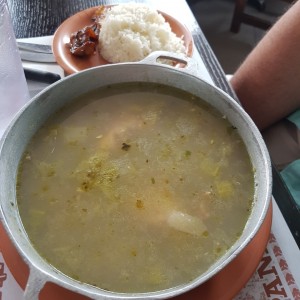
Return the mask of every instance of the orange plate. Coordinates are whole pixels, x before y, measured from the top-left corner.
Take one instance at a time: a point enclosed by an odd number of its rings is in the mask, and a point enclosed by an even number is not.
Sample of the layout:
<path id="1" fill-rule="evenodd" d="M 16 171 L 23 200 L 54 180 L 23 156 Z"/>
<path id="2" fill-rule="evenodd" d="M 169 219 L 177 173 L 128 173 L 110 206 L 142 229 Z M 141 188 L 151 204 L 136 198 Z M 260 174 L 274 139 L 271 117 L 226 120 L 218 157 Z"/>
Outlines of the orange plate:
<path id="1" fill-rule="evenodd" d="M 57 62 L 64 70 L 68 74 L 72 74 L 91 67 L 108 64 L 98 52 L 94 55 L 87 57 L 79 57 L 71 54 L 66 44 L 69 42 L 71 34 L 87 26 L 92 24 L 92 18 L 95 14 L 95 10 L 99 7 L 94 7 L 81 11 L 67 19 L 59 26 L 54 35 L 52 49 Z M 165 19 L 170 25 L 172 30 L 178 37 L 182 37 L 186 48 L 186 55 L 191 57 L 193 49 L 193 39 L 191 34 L 185 26 L 172 17 L 164 13 L 159 11 Z"/>
<path id="2" fill-rule="evenodd" d="M 262 257 L 269 239 L 272 220 L 272 202 L 270 204 L 267 215 L 257 233 L 252 240 L 242 251 L 237 257 L 222 270 L 213 277 L 198 287 L 188 292 L 173 298 L 173 300 L 197 300 L 201 299 L 210 300 L 230 300 L 242 289 L 249 280 L 257 268 Z M 25 287 L 29 273 L 29 269 L 25 262 L 19 254 L 13 245 L 0 222 L 0 250 L 2 253 L 5 261 L 14 277 L 23 290 Z M 89 298 L 68 290 L 53 283 L 48 282 L 41 291 L 39 300 L 88 300 Z"/>

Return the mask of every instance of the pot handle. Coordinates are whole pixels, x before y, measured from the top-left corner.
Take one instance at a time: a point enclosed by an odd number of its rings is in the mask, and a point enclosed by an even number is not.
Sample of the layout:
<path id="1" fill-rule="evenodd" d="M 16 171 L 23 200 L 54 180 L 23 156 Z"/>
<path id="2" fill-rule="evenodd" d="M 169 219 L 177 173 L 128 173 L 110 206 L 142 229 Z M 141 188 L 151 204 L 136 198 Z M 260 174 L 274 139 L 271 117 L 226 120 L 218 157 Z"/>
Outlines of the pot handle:
<path id="1" fill-rule="evenodd" d="M 146 57 L 138 63 L 144 63 L 153 65 L 153 64 L 157 65 L 161 65 L 176 69 L 178 69 L 192 75 L 199 77 L 199 74 L 196 60 L 192 59 L 184 54 L 165 51 L 155 51 L 151 53 Z M 169 64 L 165 62 L 168 61 L 172 63 L 173 64 Z"/>
<path id="2" fill-rule="evenodd" d="M 39 300 L 39 294 L 42 289 L 47 281 L 48 281 L 46 277 L 35 269 L 34 267 L 31 267 L 29 277 L 25 288 L 24 295 L 24 300 Z"/>

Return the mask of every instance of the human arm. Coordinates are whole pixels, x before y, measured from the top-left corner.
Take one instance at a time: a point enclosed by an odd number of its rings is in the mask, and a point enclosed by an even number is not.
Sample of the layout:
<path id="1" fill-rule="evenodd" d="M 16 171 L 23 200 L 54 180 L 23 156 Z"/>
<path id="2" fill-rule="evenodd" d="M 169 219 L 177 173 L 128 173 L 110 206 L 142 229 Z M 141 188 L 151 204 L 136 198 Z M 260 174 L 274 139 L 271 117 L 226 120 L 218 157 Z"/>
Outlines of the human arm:
<path id="1" fill-rule="evenodd" d="M 249 55 L 235 73 L 230 82 L 242 105 L 249 114 L 260 129 L 264 129 L 288 115 L 295 110 L 300 107 L 300 1 L 297 1 L 275 24 Z"/>

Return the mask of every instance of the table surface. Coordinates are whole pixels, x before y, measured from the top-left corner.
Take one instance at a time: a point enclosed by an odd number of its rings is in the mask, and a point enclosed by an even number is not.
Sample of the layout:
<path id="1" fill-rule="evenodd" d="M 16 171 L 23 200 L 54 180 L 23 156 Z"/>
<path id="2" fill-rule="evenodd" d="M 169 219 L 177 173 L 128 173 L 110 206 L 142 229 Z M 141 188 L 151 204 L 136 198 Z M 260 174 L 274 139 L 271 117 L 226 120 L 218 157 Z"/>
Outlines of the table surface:
<path id="1" fill-rule="evenodd" d="M 41 0 L 37 1 L 33 0 L 7 0 L 11 14 L 15 31 L 16 37 L 21 38 L 35 37 L 53 35 L 58 26 L 67 18 L 79 11 L 93 6 L 126 2 L 130 2 L 125 0 L 114 1 L 106 0 Z M 191 32 L 194 40 L 194 44 L 200 55 L 215 85 L 223 90 L 237 101 L 239 101 L 231 88 L 221 67 L 202 31 L 193 14 L 185 0 L 138 0 L 134 2 L 148 3 L 155 6 L 157 4 L 160 10 L 165 11 L 184 22 Z M 273 166 L 273 195 L 293 235 L 298 246 L 300 249 L 300 212 L 282 180 L 278 171 Z"/>

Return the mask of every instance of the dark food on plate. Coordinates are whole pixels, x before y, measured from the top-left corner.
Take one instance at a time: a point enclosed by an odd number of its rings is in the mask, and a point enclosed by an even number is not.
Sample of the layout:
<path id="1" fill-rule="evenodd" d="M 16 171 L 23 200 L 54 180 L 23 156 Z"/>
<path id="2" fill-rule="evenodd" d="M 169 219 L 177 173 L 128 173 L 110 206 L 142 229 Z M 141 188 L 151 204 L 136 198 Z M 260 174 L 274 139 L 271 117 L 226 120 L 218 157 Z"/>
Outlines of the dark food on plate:
<path id="1" fill-rule="evenodd" d="M 67 45 L 70 49 L 70 51 L 73 55 L 80 56 L 89 56 L 95 54 L 97 49 L 100 29 L 101 26 L 99 22 L 103 15 L 105 8 L 104 6 L 100 6 L 96 11 L 94 16 L 92 20 L 93 23 L 89 26 L 87 26 L 80 30 L 71 34 L 70 41 Z"/>
<path id="2" fill-rule="evenodd" d="M 95 53 L 98 43 L 98 41 L 100 26 L 99 24 L 95 22 L 94 24 L 90 26 L 86 26 L 86 27 L 72 34 L 70 38 L 70 42 L 68 45 L 70 48 L 70 52 L 75 55 L 78 56 L 89 56 Z"/>

